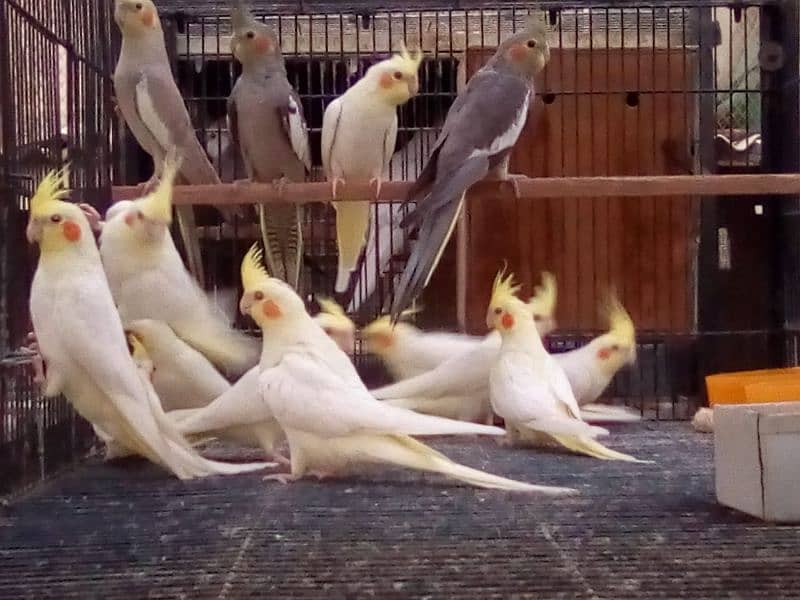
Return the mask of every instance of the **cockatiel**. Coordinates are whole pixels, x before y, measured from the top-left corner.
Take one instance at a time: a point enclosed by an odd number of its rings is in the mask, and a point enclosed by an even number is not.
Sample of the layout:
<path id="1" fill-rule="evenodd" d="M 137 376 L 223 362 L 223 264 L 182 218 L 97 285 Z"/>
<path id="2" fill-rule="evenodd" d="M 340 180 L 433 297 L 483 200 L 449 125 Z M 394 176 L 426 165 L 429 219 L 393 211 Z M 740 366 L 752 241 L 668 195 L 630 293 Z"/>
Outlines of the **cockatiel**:
<path id="1" fill-rule="evenodd" d="M 413 439 L 410 435 L 497 434 L 497 428 L 431 417 L 389 406 L 372 398 L 364 386 L 349 358 L 308 314 L 300 297 L 284 282 L 268 276 L 260 261 L 260 252 L 253 246 L 242 264 L 243 295 L 240 303 L 241 313 L 250 315 L 264 331 L 260 381 L 263 411 L 274 416 L 286 434 L 291 454 L 291 474 L 281 478 L 294 480 L 313 473 L 321 478 L 338 474 L 361 463 L 386 463 L 440 473 L 479 487 L 558 494 L 569 490 L 527 484 L 495 476 L 454 463 L 438 452 Z"/>
<path id="2" fill-rule="evenodd" d="M 401 53 L 370 67 L 362 78 L 341 96 L 329 104 L 324 113 L 321 140 L 322 161 L 327 179 L 331 182 L 333 200 L 337 198 L 337 184 L 347 181 L 351 183 L 368 181 L 376 186 L 376 198 L 379 193 L 384 170 L 391 158 L 394 151 L 398 125 L 397 108 L 417 94 L 419 86 L 417 72 L 422 59 L 422 53 L 411 54 L 403 47 Z M 335 202 L 338 252 L 338 269 L 335 289 L 336 293 L 344 293 L 348 289 L 351 272 L 356 269 L 361 252 L 365 244 L 370 217 L 370 203 L 365 202 Z"/>
<path id="3" fill-rule="evenodd" d="M 40 255 L 30 294 L 30 310 L 39 350 L 47 367 L 43 393 L 50 398 L 62 392 L 79 413 L 119 446 L 159 464 L 182 479 L 218 474 L 229 474 L 260 469 L 266 465 L 228 465 L 201 458 L 177 431 L 163 412 L 147 377 L 138 370 L 129 353 L 123 328 L 112 298 L 89 224 L 79 207 L 63 200 L 67 192 L 62 187 L 63 173 L 52 172 L 43 179 L 30 203 L 30 217 L 26 233 L 29 241 L 39 243 Z"/>
<path id="4" fill-rule="evenodd" d="M 311 155 L 306 124 L 300 99 L 288 80 L 284 61 L 278 39 L 266 25 L 257 21 L 241 1 L 234 1 L 232 13 L 233 35 L 231 41 L 232 54 L 242 65 L 242 72 L 235 84 L 228 100 L 228 114 L 234 142 L 240 149 L 250 181 L 283 185 L 286 181 L 300 182 L 305 180 L 306 172 L 311 170 Z M 292 203 L 270 203 L 259 207 L 267 266 L 271 274 L 285 280 L 297 290 L 300 282 L 303 252 L 302 229 L 303 205 Z"/>
<path id="5" fill-rule="evenodd" d="M 484 345 L 484 338 L 455 333 L 439 332 L 423 332 L 412 326 L 401 322 L 393 325 L 389 316 L 384 316 L 374 321 L 361 331 L 368 351 L 380 356 L 395 379 L 402 381 L 430 371 L 455 357 Z M 543 284 L 535 288 L 535 295 L 530 299 L 529 306 L 541 336 L 546 335 L 555 329 L 555 316 L 556 289 L 555 278 L 549 273 L 545 271 L 542 275 Z M 495 341 L 485 346 L 500 349 L 500 335 L 494 332 L 488 335 Z M 395 398 L 409 396 L 390 396 Z"/>
<path id="6" fill-rule="evenodd" d="M 499 333 L 494 331 L 466 350 L 443 361 L 431 370 L 408 379 L 372 391 L 373 396 L 391 404 L 426 414 L 477 422 L 491 422 L 493 418 L 489 395 L 489 372 L 499 353 L 502 341 Z M 527 305 L 541 337 L 556 329 L 555 317 L 556 283 L 554 276 L 546 272 L 542 276 L 542 284 L 535 287 L 535 294 L 529 301 Z"/>
<path id="7" fill-rule="evenodd" d="M 407 202 L 416 202 L 416 207 L 404 220 L 405 227 L 419 227 L 418 237 L 397 287 L 391 311 L 392 318 L 395 322 L 403 310 L 411 305 L 427 284 L 449 240 L 461 210 L 465 194 L 469 187 L 491 173 L 501 179 L 509 179 L 508 162 L 511 151 L 524 126 L 533 94 L 533 77 L 547 65 L 550 54 L 545 28 L 533 22 L 526 31 L 514 35 L 500 44 L 494 56 L 470 79 L 449 110 L 439 137 L 425 168 L 408 193 Z"/>
<path id="8" fill-rule="evenodd" d="M 566 375 L 557 362 L 546 350 L 527 306 L 515 296 L 519 288 L 513 284 L 513 276 L 505 277 L 502 271 L 495 279 L 492 296 L 486 315 L 487 326 L 498 331 L 502 338 L 500 353 L 490 370 L 489 385 L 491 403 L 495 413 L 504 419 L 509 441 L 516 444 L 537 443 L 542 433 L 574 452 L 602 459 L 638 462 L 634 457 L 609 449 L 593 439 L 608 434 L 607 430 L 584 422 Z"/>
<path id="9" fill-rule="evenodd" d="M 481 343 L 481 338 L 456 333 L 423 331 L 410 324 L 402 322 L 392 324 L 389 316 L 381 316 L 362 329 L 362 337 L 368 352 L 378 355 L 383 361 L 392 376 L 397 380 L 404 380 L 429 371 L 448 359 L 472 349 Z"/>
<path id="10" fill-rule="evenodd" d="M 618 371 L 625 366 L 634 364 L 636 360 L 636 344 L 634 323 L 625 309 L 614 294 L 610 294 L 602 309 L 609 324 L 609 331 L 578 349 L 554 355 L 559 365 L 565 372 L 584 419 L 593 422 L 617 422 L 642 420 L 639 415 L 625 408 L 594 403 L 608 386 Z"/>
<path id="11" fill-rule="evenodd" d="M 164 160 L 171 149 L 176 148 L 183 160 L 180 171 L 180 178 L 187 184 L 218 184 L 220 180 L 198 140 L 182 97 L 173 77 L 157 8 L 151 0 L 114 0 L 115 20 L 122 34 L 121 51 L 114 74 L 114 89 L 119 108 L 129 128 L 141 146 L 153 159 L 155 170 L 153 178 L 147 185 L 151 190 L 162 173 Z M 193 206 L 177 207 L 179 229 L 186 248 L 190 269 L 202 284 L 205 280 Z"/>
<path id="12" fill-rule="evenodd" d="M 321 311 L 314 318 L 326 334 L 333 339 L 341 350 L 349 354 L 353 353 L 355 346 L 355 335 L 356 327 L 352 320 L 347 316 L 342 307 L 332 300 L 328 298 L 317 298 Z"/>
<path id="13" fill-rule="evenodd" d="M 258 359 L 258 341 L 232 328 L 227 318 L 210 300 L 185 268 L 169 233 L 172 211 L 172 182 L 177 169 L 177 162 L 168 158 L 161 181 L 155 191 L 138 200 L 117 202 L 108 209 L 100 238 L 100 252 L 111 290 L 122 320 L 126 324 L 139 319 L 153 319 L 163 321 L 184 341 L 230 375 L 239 375 L 255 365 Z"/>

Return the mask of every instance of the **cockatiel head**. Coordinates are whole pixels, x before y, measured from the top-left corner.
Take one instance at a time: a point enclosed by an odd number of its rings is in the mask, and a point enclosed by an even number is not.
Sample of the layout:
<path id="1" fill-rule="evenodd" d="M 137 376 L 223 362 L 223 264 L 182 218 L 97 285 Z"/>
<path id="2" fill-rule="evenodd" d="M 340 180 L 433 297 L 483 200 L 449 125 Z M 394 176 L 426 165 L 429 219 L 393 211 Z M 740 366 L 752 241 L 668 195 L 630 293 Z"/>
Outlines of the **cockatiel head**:
<path id="1" fill-rule="evenodd" d="M 255 243 L 247 253 L 243 260 L 241 267 L 241 274 L 243 289 L 243 294 L 240 303 L 240 310 L 243 314 L 251 316 L 263 331 L 273 330 L 292 322 L 297 322 L 297 317 L 302 316 L 308 317 L 303 301 L 289 285 L 281 280 L 269 276 L 263 264 L 262 257 L 262 252 Z"/>
<path id="2" fill-rule="evenodd" d="M 114 17 L 117 24 L 124 35 L 129 36 L 141 36 L 153 31 L 161 32 L 161 25 L 157 9 L 152 0 L 115 0 L 115 8 Z"/>
<path id="3" fill-rule="evenodd" d="M 77 253 L 96 250 L 95 242 L 87 218 L 78 206 L 62 200 L 68 193 L 65 184 L 68 178 L 68 170 L 65 168 L 59 171 L 51 171 L 43 178 L 30 202 L 29 220 L 26 231 L 27 240 L 32 243 L 37 243 L 43 256 L 66 252 Z"/>
<path id="4" fill-rule="evenodd" d="M 361 334 L 364 341 L 367 352 L 382 356 L 390 354 L 397 344 L 400 339 L 406 338 L 418 332 L 417 328 L 407 323 L 400 322 L 392 324 L 390 315 L 385 315 L 376 319 L 361 330 Z M 401 313 L 401 318 L 414 314 L 418 310 L 408 310 Z"/>
<path id="5" fill-rule="evenodd" d="M 422 54 L 419 50 L 412 55 L 405 46 L 401 44 L 401 52 L 386 60 L 377 63 L 370 67 L 362 79 L 355 85 L 372 87 L 378 97 L 383 99 L 388 105 L 399 106 L 404 104 L 418 93 L 419 83 L 417 72 L 422 60 Z"/>
<path id="6" fill-rule="evenodd" d="M 181 161 L 174 154 L 170 154 L 164 163 L 163 173 L 157 188 L 151 193 L 144 197 L 134 201 L 123 201 L 115 203 L 106 213 L 106 222 L 121 216 L 126 226 L 125 230 L 133 236 L 137 241 L 150 242 L 159 240 L 168 234 L 168 229 L 172 221 L 172 198 L 174 183 Z"/>
<path id="7" fill-rule="evenodd" d="M 499 46 L 495 54 L 488 64 L 499 70 L 509 70 L 520 76 L 530 79 L 543 70 L 550 58 L 550 50 L 547 41 L 547 29 L 540 23 L 532 18 L 525 31 L 516 34 L 503 41 Z"/>
<path id="8" fill-rule="evenodd" d="M 352 353 L 355 345 L 355 325 L 352 320 L 348 318 L 342 307 L 332 300 L 327 298 L 317 298 L 321 311 L 314 318 L 316 322 L 320 325 L 327 335 L 329 335 L 344 352 L 348 353 Z"/>
<path id="9" fill-rule="evenodd" d="M 246 5 L 239 0 L 233 0 L 232 5 L 231 19 L 232 23 L 231 52 L 237 60 L 245 66 L 256 63 L 268 65 L 272 64 L 277 67 L 283 69 L 284 63 L 279 40 L 266 24 L 256 20 Z"/>
<path id="10" fill-rule="evenodd" d="M 529 299 L 528 304 L 535 323 L 540 336 L 545 336 L 555 330 L 557 326 L 555 315 L 557 292 L 556 280 L 554 275 L 546 271 L 542 273 L 542 281 L 541 285 L 537 285 L 534 290 L 534 296 Z"/>
<path id="11" fill-rule="evenodd" d="M 138 370 L 146 374 L 148 378 L 152 381 L 155 371 L 155 366 L 145 346 L 136 334 L 128 332 L 126 335 L 130 354 Z"/>
<path id="12" fill-rule="evenodd" d="M 636 360 L 636 346 L 635 329 L 633 321 L 614 293 L 610 292 L 601 310 L 609 324 L 609 331 L 591 342 L 595 348 L 595 359 L 602 370 L 609 373 L 615 373 L 626 364 L 634 364 Z"/>
<path id="13" fill-rule="evenodd" d="M 504 268 L 497 275 L 494 281 L 491 298 L 487 312 L 486 319 L 487 326 L 491 329 L 495 329 L 504 335 L 516 330 L 527 324 L 535 324 L 530 307 L 516 296 L 521 286 L 515 284 L 513 273 L 506 276 Z"/>

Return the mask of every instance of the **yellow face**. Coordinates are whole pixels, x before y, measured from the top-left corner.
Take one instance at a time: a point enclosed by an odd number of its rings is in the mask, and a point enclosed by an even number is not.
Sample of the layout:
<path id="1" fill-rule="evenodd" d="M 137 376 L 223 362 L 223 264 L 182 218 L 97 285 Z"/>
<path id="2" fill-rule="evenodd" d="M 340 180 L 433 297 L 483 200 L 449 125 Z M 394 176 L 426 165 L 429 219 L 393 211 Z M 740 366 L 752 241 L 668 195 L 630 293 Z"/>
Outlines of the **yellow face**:
<path id="1" fill-rule="evenodd" d="M 421 52 L 410 53 L 403 45 L 401 52 L 389 59 L 383 61 L 370 68 L 370 76 L 377 80 L 378 89 L 390 104 L 401 105 L 405 103 L 417 94 L 419 90 L 419 82 L 417 73 L 422 60 Z"/>
<path id="2" fill-rule="evenodd" d="M 44 209 L 31 214 L 26 231 L 28 241 L 39 245 L 42 253 L 55 252 L 78 246 L 87 236 L 94 241 L 86 218 L 77 206 L 61 201 L 53 201 Z"/>
<path id="3" fill-rule="evenodd" d="M 152 30 L 160 30 L 161 26 L 157 10 L 154 4 L 151 0 L 115 0 L 115 19 L 120 29 L 127 33 L 131 33 L 144 32 Z"/>

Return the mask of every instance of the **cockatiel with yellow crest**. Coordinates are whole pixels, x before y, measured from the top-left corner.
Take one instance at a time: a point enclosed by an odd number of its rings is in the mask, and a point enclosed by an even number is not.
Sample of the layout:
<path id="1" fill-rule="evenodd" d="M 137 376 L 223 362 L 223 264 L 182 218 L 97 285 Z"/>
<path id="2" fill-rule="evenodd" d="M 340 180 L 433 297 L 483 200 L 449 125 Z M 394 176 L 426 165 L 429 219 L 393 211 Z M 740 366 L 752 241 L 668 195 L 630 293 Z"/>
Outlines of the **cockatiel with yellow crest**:
<path id="1" fill-rule="evenodd" d="M 163 412 L 147 377 L 139 371 L 129 353 L 124 331 L 112 297 L 89 223 L 79 207 L 63 200 L 67 192 L 61 186 L 66 174 L 52 172 L 43 179 L 30 203 L 30 216 L 26 233 L 29 240 L 39 245 L 40 255 L 30 294 L 30 310 L 38 347 L 46 367 L 44 394 L 50 398 L 62 393 L 80 414 L 117 445 L 157 463 L 182 479 L 218 474 L 230 474 L 260 469 L 266 465 L 230 465 L 209 461 L 199 456 L 178 432 Z"/>
<path id="2" fill-rule="evenodd" d="M 347 316 L 343 308 L 330 298 L 316 298 L 321 310 L 314 318 L 316 322 L 320 325 L 327 335 L 333 339 L 341 350 L 349 354 L 353 353 L 355 345 L 355 337 L 356 327 L 352 320 Z"/>
<path id="3" fill-rule="evenodd" d="M 497 435 L 497 428 L 430 417 L 387 405 L 372 398 L 360 379 L 349 358 L 308 314 L 300 297 L 284 282 L 268 276 L 260 261 L 260 253 L 254 245 L 242 264 L 243 295 L 240 304 L 241 313 L 250 315 L 263 331 L 263 347 L 260 365 L 261 408 L 264 414 L 274 416 L 286 434 L 291 454 L 291 474 L 278 476 L 284 481 L 298 479 L 310 473 L 320 477 L 334 476 L 364 463 L 391 464 L 419 470 L 436 472 L 479 487 L 554 494 L 566 493 L 566 489 L 531 485 L 495 476 L 454 463 L 440 453 L 413 439 L 410 435 L 446 435 L 469 434 Z"/>
<path id="4" fill-rule="evenodd" d="M 489 372 L 500 351 L 501 339 L 499 332 L 494 331 L 484 338 L 470 344 L 469 349 L 443 360 L 430 370 L 418 375 L 372 391 L 374 396 L 391 404 L 427 414 L 476 422 L 492 422 L 493 418 L 489 397 Z M 540 335 L 545 335 L 555 329 L 556 282 L 554 276 L 546 272 L 542 276 L 542 285 L 536 286 L 534 295 L 527 304 Z M 413 353 L 413 347 L 409 347 L 408 352 Z"/>
<path id="5" fill-rule="evenodd" d="M 256 364 L 258 357 L 258 341 L 234 329 L 225 315 L 210 300 L 185 268 L 169 232 L 172 214 L 173 179 L 178 168 L 177 159 L 169 159 L 156 191 L 138 200 L 117 202 L 108 209 L 100 238 L 100 253 L 112 293 L 122 319 L 126 324 L 143 318 L 164 321 L 177 336 L 229 375 L 240 375 Z"/>
<path id="6" fill-rule="evenodd" d="M 331 182 L 333 199 L 337 199 L 337 184 L 342 183 L 370 182 L 376 186 L 376 198 L 379 193 L 383 174 L 394 152 L 398 126 L 397 109 L 417 94 L 419 86 L 417 72 L 422 59 L 422 53 L 411 54 L 403 47 L 401 53 L 370 67 L 362 78 L 341 96 L 329 104 L 324 113 L 321 137 L 322 162 L 327 179 Z M 338 267 L 335 289 L 337 293 L 347 292 L 351 274 L 356 268 L 365 243 L 370 220 L 370 203 L 365 202 L 335 202 L 338 253 Z"/>
<path id="7" fill-rule="evenodd" d="M 584 422 L 568 379 L 556 360 L 545 349 L 527 305 L 515 296 L 519 288 L 513 282 L 513 276 L 505 276 L 501 271 L 495 280 L 486 318 L 487 326 L 498 331 L 502 339 L 500 352 L 490 371 L 489 382 L 490 399 L 494 412 L 504 419 L 509 441 L 514 444 L 538 443 L 542 433 L 574 452 L 602 459 L 638 462 L 634 457 L 609 449 L 594 439 L 609 434 L 607 430 Z"/>

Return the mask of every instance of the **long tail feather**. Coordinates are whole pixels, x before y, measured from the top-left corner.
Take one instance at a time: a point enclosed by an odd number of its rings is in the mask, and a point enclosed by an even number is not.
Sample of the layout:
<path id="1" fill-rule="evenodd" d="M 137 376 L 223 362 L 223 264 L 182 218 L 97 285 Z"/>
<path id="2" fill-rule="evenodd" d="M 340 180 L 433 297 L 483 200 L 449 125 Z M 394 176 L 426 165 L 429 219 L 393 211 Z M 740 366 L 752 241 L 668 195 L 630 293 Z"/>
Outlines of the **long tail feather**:
<path id="1" fill-rule="evenodd" d="M 461 396 L 445 396 L 438 398 L 417 397 L 413 398 L 397 398 L 384 401 L 390 405 L 415 411 L 423 414 L 464 421 L 475 422 L 485 422 L 490 410 L 488 394 L 485 398 L 481 395 L 471 396 L 465 395 Z"/>
<path id="2" fill-rule="evenodd" d="M 609 434 L 608 430 L 601 427 L 593 426 L 578 419 L 570 418 L 550 418 L 548 419 L 539 419 L 524 425 L 531 429 L 552 435 L 582 436 L 589 437 L 596 437 L 605 436 Z"/>
<path id="3" fill-rule="evenodd" d="M 494 475 L 456 463 L 440 453 L 408 436 L 397 435 L 393 436 L 372 436 L 364 443 L 359 443 L 359 450 L 374 461 L 388 463 L 413 469 L 438 473 L 481 488 L 546 494 L 547 495 L 563 495 L 576 493 L 574 489 L 530 484 Z"/>
<path id="4" fill-rule="evenodd" d="M 584 420 L 593 423 L 623 423 L 640 422 L 642 418 L 640 414 L 630 409 L 623 407 L 618 407 L 600 404 L 587 404 L 580 407 L 581 415 Z"/>
<path id="5" fill-rule="evenodd" d="M 551 434 L 554 439 L 571 451 L 603 460 L 615 460 L 629 462 L 646 463 L 651 461 L 643 461 L 631 456 L 611 449 L 590 438 Z"/>
<path id="6" fill-rule="evenodd" d="M 273 204 L 268 206 L 260 205 L 259 210 L 260 224 L 265 249 L 264 258 L 270 274 L 285 281 L 297 290 L 299 284 L 303 252 L 302 223 L 302 205 L 286 204 Z"/>
<path id="7" fill-rule="evenodd" d="M 333 204 L 336 211 L 336 221 L 338 256 L 338 268 L 335 289 L 336 293 L 344 293 L 348 288 L 351 274 L 357 267 L 359 258 L 366 243 L 370 220 L 370 204 L 366 202 L 341 202 Z"/>

